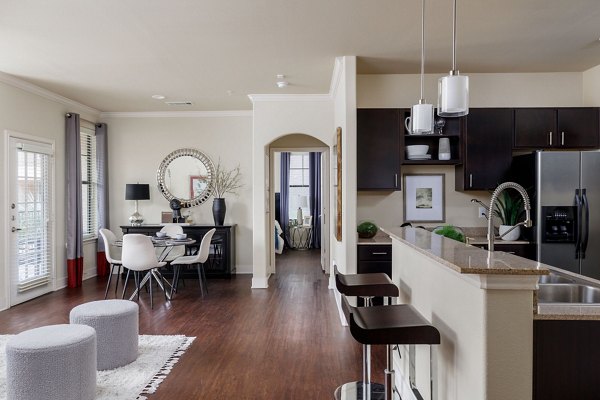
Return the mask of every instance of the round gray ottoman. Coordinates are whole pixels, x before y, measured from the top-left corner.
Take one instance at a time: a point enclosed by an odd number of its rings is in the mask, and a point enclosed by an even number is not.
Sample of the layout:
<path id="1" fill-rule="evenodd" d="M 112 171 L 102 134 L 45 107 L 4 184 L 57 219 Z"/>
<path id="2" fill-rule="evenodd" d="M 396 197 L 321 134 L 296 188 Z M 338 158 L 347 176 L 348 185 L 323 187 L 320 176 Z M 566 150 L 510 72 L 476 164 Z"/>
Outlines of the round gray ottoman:
<path id="1" fill-rule="evenodd" d="M 7 400 L 29 400 L 50 399 L 73 400 L 86 400 L 95 398 L 96 380 L 96 334 L 94 329 L 88 326 L 64 324 L 60 325 L 52 325 L 25 331 L 8 340 L 6 347 L 7 381 Z"/>
<path id="2" fill-rule="evenodd" d="M 96 330 L 97 338 L 97 370 L 103 370 L 112 369 L 126 365 L 136 360 L 138 355 L 139 311 L 138 305 L 134 302 L 126 300 L 102 300 L 82 304 L 73 308 L 70 313 L 70 323 L 75 324 L 81 324 L 91 326 Z"/>

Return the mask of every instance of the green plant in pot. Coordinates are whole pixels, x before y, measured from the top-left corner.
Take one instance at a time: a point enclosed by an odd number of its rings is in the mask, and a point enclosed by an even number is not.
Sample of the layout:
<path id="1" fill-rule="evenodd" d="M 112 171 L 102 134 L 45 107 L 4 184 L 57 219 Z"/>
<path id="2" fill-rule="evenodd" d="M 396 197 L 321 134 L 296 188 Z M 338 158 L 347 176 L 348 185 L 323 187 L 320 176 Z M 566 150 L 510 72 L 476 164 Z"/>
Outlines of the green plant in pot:
<path id="1" fill-rule="evenodd" d="M 518 240 L 521 234 L 520 225 L 513 229 L 523 218 L 525 211 L 522 197 L 518 195 L 513 194 L 512 191 L 504 191 L 498 198 L 493 211 L 493 215 L 499 218 L 501 223 L 499 231 L 502 240 Z"/>
<path id="2" fill-rule="evenodd" d="M 454 225 L 445 225 L 437 227 L 433 230 L 433 233 L 461 242 L 465 243 L 465 237 L 461 229 L 453 226 Z"/>
<path id="3" fill-rule="evenodd" d="M 357 228 L 358 236 L 361 238 L 371 238 L 375 236 L 377 234 L 378 228 L 374 223 L 368 221 L 360 223 Z"/>

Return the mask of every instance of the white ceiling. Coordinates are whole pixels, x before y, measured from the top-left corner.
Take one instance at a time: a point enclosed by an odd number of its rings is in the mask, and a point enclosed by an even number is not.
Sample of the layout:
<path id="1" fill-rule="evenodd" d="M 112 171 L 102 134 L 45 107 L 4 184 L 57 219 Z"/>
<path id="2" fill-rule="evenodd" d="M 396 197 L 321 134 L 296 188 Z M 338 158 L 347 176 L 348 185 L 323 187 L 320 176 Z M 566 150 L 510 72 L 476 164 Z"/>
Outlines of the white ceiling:
<path id="1" fill-rule="evenodd" d="M 420 0 L 36 0 L 1 0 L 0 5 L 0 71 L 7 73 L 102 111 L 251 110 L 248 94 L 328 93 L 335 56 L 358 55 L 358 73 L 417 73 L 419 69 L 420 45 Z M 486 72 L 518 72 L 583 71 L 600 64 L 600 0 L 458 0 L 458 30 L 457 61 L 461 73 Z M 426 15 L 426 72 L 446 72 L 450 69 L 452 0 L 428 0 Z M 174 107 L 150 98 L 155 94 L 163 94 L 171 101 L 190 100 L 193 106 Z M 281 90 L 275 86 L 276 74 L 285 74 L 291 85 Z"/>

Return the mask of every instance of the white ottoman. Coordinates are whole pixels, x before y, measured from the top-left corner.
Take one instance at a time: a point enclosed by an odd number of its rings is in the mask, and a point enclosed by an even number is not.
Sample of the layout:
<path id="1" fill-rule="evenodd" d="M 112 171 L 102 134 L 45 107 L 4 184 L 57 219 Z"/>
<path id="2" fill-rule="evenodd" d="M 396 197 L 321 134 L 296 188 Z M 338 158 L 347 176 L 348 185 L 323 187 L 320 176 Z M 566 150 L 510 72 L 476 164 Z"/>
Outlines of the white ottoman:
<path id="1" fill-rule="evenodd" d="M 64 324 L 60 325 L 52 325 L 25 331 L 8 340 L 6 347 L 7 381 L 7 400 L 38 400 L 42 399 L 79 400 L 86 400 L 95 398 L 96 380 L 96 334 L 93 328 L 88 326 Z"/>
<path id="2" fill-rule="evenodd" d="M 138 355 L 139 309 L 138 305 L 134 302 L 126 300 L 102 300 L 82 304 L 73 308 L 70 313 L 70 323 L 75 324 L 81 324 L 91 326 L 96 330 L 97 338 L 97 370 L 107 370 L 112 369 L 126 365 L 136 360 Z"/>

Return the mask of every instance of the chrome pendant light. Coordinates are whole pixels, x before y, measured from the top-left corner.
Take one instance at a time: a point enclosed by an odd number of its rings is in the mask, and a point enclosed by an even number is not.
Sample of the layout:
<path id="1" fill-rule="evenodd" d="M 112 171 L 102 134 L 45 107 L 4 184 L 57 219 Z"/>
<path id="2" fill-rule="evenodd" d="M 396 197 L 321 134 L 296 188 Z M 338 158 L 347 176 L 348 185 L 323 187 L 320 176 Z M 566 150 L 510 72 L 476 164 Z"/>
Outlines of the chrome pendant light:
<path id="1" fill-rule="evenodd" d="M 456 20 L 457 0 L 453 0 L 453 32 L 452 55 L 452 69 L 447 76 L 440 78 L 438 82 L 438 108 L 437 115 L 444 117 L 460 117 L 468 114 L 469 108 L 469 81 L 468 76 L 460 75 L 456 67 Z"/>
<path id="2" fill-rule="evenodd" d="M 421 54 L 420 88 L 420 99 L 418 104 L 412 106 L 411 111 L 411 116 L 406 119 L 405 126 L 409 134 L 429 134 L 433 133 L 434 125 L 434 110 L 432 104 L 427 104 L 424 98 L 424 75 L 425 45 L 425 0 L 422 0 L 422 26 L 421 33 L 422 37 Z"/>

